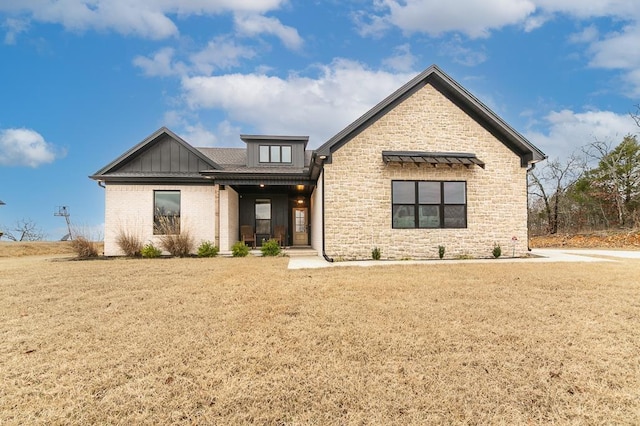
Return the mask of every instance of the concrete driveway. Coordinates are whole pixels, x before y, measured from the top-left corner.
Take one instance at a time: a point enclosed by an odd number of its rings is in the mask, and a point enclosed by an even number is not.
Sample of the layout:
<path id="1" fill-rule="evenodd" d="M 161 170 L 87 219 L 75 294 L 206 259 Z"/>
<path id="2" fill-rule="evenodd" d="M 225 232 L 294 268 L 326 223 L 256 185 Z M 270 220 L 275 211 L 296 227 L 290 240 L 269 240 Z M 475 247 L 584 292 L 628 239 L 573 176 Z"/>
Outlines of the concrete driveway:
<path id="1" fill-rule="evenodd" d="M 470 259 L 458 260 L 454 259 L 440 260 L 384 260 L 380 261 L 368 260 L 361 261 L 329 262 L 318 256 L 302 257 L 293 257 L 289 259 L 288 269 L 301 269 L 354 266 L 362 267 L 387 265 L 432 264 L 473 263 L 502 263 L 506 262 L 523 263 L 572 262 L 608 262 L 615 261 L 615 258 L 624 259 L 640 259 L 640 251 L 618 250 L 564 249 L 534 249 L 531 253 L 532 257 L 520 258 L 502 257 L 498 259 Z M 609 257 L 604 258 L 599 256 Z"/>

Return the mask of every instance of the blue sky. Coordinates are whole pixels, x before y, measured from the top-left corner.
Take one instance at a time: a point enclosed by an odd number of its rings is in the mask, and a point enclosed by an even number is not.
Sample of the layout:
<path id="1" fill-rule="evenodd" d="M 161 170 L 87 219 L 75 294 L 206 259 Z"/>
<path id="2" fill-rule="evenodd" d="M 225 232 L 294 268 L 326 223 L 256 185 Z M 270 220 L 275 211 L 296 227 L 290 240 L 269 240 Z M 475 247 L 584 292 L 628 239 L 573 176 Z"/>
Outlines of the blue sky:
<path id="1" fill-rule="evenodd" d="M 64 219 L 52 215 L 59 205 L 68 205 L 73 225 L 99 237 L 104 219 L 104 190 L 87 177 L 165 124 L 195 146 L 242 146 L 239 133 L 310 135 L 310 147 L 314 149 L 419 72 L 436 63 L 552 158 L 561 157 L 597 138 L 615 142 L 639 130 L 628 114 L 640 103 L 640 2 L 615 0 L 391 0 L 20 0 L 0 0 L 0 201 L 0 228 L 9 229 L 20 219 L 31 219 L 54 241 L 67 233 Z"/>

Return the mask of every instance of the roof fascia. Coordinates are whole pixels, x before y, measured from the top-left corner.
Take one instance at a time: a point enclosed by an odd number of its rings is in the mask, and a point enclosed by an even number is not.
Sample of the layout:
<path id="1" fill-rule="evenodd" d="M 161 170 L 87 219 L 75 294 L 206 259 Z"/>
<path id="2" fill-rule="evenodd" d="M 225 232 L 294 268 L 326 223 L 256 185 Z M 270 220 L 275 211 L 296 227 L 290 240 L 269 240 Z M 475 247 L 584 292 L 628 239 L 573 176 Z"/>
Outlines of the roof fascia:
<path id="1" fill-rule="evenodd" d="M 106 174 L 127 162 L 131 158 L 141 152 L 149 148 L 157 139 L 163 135 L 167 135 L 182 145 L 188 150 L 214 169 L 220 169 L 221 167 L 169 129 L 163 126 L 152 134 L 107 165 L 89 177 L 92 179 L 97 180 L 105 180 L 101 177 Z"/>
<path id="2" fill-rule="evenodd" d="M 316 150 L 317 154 L 327 156 L 327 163 L 331 163 L 331 154 L 360 133 L 401 102 L 429 83 L 467 112 L 474 111 L 473 118 L 485 127 L 492 130 L 492 134 L 520 156 L 522 165 L 544 160 L 547 156 L 511 127 L 485 105 L 435 65 L 432 65 L 386 98 L 334 136 Z"/>

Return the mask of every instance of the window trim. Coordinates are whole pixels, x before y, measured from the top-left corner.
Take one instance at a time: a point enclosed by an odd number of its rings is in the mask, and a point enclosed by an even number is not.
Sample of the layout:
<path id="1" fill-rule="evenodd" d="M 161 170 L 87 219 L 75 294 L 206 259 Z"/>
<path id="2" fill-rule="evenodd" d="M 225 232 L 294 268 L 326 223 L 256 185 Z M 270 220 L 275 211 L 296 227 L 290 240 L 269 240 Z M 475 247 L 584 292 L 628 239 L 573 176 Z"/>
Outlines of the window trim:
<path id="1" fill-rule="evenodd" d="M 451 180 L 391 180 L 391 223 L 392 229 L 468 229 L 468 216 L 467 181 Z M 419 191 L 419 183 L 432 182 L 439 183 L 440 195 L 440 203 L 432 203 L 420 202 Z M 394 203 L 394 184 L 398 182 L 414 183 L 414 203 Z M 445 203 L 445 183 L 462 183 L 464 186 L 464 203 Z M 437 206 L 439 218 L 439 226 L 420 226 L 420 208 L 423 206 Z M 445 209 L 448 206 L 463 206 L 463 212 L 464 226 L 446 226 Z M 412 208 L 414 217 L 413 226 L 395 226 L 394 213 L 397 207 L 404 207 Z"/>
<path id="2" fill-rule="evenodd" d="M 261 164 L 293 164 L 293 145 L 258 145 L 258 162 Z M 288 148 L 289 154 L 289 161 L 283 161 L 283 148 Z M 263 148 L 267 148 L 268 161 L 263 161 L 262 157 L 261 152 Z M 279 159 L 278 161 L 274 161 L 272 151 L 275 148 L 277 148 Z"/>

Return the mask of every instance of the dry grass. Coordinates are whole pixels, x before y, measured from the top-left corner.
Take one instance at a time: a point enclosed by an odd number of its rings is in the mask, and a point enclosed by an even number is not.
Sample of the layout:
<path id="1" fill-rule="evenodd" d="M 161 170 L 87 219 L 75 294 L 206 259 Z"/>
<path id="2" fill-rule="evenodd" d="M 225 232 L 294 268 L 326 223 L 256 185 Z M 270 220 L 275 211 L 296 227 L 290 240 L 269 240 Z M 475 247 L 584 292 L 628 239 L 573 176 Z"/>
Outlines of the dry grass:
<path id="1" fill-rule="evenodd" d="M 44 241 L 36 242 L 22 242 L 0 241 L 0 258 L 11 257 L 36 256 L 65 255 L 74 255 L 75 251 L 71 241 L 57 242 Z M 103 242 L 94 242 L 99 253 L 103 252 Z"/>
<path id="2" fill-rule="evenodd" d="M 285 258 L 142 259 L 75 262 L 24 257 L 0 259 L 0 424 L 8 424 L 428 424 L 639 424 L 640 419 L 640 261 L 593 264 L 464 264 L 287 271 Z"/>

